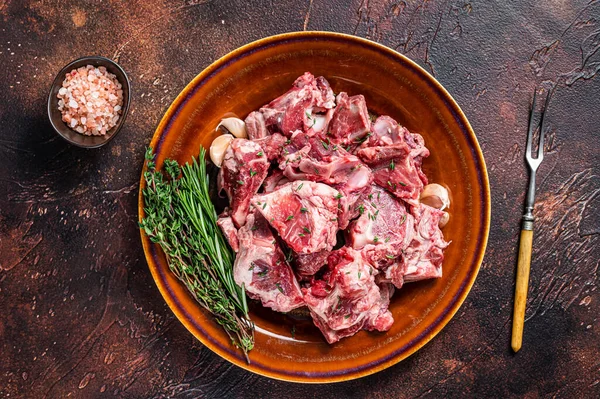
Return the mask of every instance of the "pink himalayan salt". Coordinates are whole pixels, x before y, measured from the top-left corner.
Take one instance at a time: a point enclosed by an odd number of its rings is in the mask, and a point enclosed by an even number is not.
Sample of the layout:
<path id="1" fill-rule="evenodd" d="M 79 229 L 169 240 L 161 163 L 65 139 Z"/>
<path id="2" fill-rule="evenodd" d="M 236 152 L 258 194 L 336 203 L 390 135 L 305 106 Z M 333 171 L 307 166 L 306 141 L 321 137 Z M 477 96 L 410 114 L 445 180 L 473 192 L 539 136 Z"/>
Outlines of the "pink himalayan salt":
<path id="1" fill-rule="evenodd" d="M 62 119 L 72 130 L 85 135 L 103 135 L 117 124 L 122 112 L 123 98 L 123 90 L 115 75 L 110 73 L 102 66 L 97 68 L 91 65 L 72 70 L 68 73 L 58 93 L 58 108 L 62 114 Z"/>

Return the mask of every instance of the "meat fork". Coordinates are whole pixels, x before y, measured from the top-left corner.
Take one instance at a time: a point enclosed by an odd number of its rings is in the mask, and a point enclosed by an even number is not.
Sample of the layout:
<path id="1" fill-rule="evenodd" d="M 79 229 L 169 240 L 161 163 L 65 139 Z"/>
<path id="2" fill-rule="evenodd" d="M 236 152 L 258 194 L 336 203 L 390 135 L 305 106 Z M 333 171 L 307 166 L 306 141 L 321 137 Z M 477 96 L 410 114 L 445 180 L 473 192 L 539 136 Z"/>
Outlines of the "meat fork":
<path id="1" fill-rule="evenodd" d="M 534 218 L 533 213 L 535 198 L 535 177 L 536 171 L 543 160 L 544 142 L 544 118 L 550 99 L 551 93 L 549 90 L 542 109 L 539 123 L 540 131 L 540 137 L 537 158 L 533 158 L 531 154 L 533 136 L 537 126 L 534 126 L 534 113 L 536 101 L 537 89 L 534 93 L 529 116 L 529 123 L 526 150 L 526 158 L 530 171 L 529 185 L 526 199 L 525 210 L 522 219 L 516 281 L 514 304 L 511 345 L 514 352 L 518 352 L 522 345 L 522 339 L 530 269 L 532 247 L 533 231 L 533 224 Z"/>

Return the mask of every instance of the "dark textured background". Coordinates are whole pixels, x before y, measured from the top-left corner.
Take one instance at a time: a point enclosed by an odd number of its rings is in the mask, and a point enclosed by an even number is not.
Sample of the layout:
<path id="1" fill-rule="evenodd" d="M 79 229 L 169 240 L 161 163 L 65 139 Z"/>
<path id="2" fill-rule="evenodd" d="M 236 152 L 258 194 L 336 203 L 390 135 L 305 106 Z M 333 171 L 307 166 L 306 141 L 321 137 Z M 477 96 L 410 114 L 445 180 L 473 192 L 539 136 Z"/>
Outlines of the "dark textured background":
<path id="1" fill-rule="evenodd" d="M 600 397 L 600 296 L 597 289 L 600 260 L 600 75 L 600 2 L 579 0 L 471 2 L 461 1 L 179 1 L 0 1 L 0 393 L 2 397 L 253 397 L 462 397 L 467 396 Z M 356 381 L 325 386 L 311 386 L 274 381 L 244 371 L 224 361 L 198 343 L 173 316 L 154 285 L 143 256 L 136 221 L 137 190 L 144 149 L 165 109 L 187 82 L 214 60 L 245 43 L 273 34 L 304 29 L 337 31 L 369 38 L 401 51 L 427 69 L 448 89 L 466 113 L 478 137 L 488 165 L 493 198 L 491 235 L 485 260 L 472 291 L 454 319 L 433 341 L 403 362 L 380 373 Z M 48 122 L 45 107 L 49 85 L 59 69 L 73 59 L 90 53 L 118 58 L 133 82 L 132 108 L 123 131 L 108 145 L 98 150 L 84 150 L 68 145 L 55 135 Z M 535 84 L 557 89 L 549 111 L 550 134 L 538 182 L 537 220 L 524 346 L 517 356 L 509 347 L 517 242 L 527 177 L 523 160 L 528 102 Z"/>

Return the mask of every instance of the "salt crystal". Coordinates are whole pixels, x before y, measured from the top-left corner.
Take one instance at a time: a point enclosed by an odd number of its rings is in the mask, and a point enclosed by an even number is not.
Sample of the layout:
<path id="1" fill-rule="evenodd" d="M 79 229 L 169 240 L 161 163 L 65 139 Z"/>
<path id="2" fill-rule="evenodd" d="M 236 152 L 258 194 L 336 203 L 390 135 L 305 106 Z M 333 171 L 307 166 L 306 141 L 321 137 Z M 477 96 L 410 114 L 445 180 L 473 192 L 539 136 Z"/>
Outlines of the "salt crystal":
<path id="1" fill-rule="evenodd" d="M 76 131 L 86 135 L 102 135 L 115 126 L 121 116 L 117 113 L 122 110 L 123 94 L 122 87 L 115 75 L 107 72 L 106 68 L 102 67 L 96 68 L 90 65 L 70 71 L 67 75 L 58 93 L 58 108 L 61 112 L 63 121 Z"/>

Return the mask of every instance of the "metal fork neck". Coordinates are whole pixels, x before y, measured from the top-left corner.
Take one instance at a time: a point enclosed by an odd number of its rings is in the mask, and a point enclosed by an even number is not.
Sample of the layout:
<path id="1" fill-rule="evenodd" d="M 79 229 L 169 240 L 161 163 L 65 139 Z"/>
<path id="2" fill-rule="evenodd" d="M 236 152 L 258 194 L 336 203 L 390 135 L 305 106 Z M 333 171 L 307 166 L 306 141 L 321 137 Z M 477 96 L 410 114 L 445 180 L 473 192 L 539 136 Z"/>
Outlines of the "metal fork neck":
<path id="1" fill-rule="evenodd" d="M 532 231 L 533 229 L 533 223 L 534 219 L 533 212 L 533 207 L 526 207 L 525 209 L 525 213 L 522 217 L 522 229 Z"/>
<path id="2" fill-rule="evenodd" d="M 533 213 L 535 197 L 535 186 L 536 182 L 535 175 L 535 169 L 531 168 L 528 190 L 526 200 L 525 208 L 525 212 L 522 218 L 522 230 L 533 230 L 533 224 L 534 218 Z"/>

